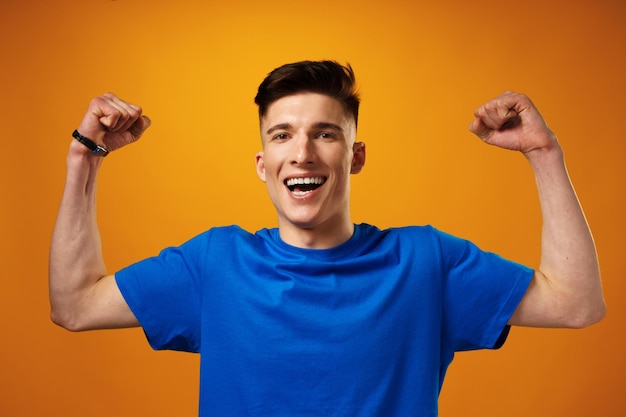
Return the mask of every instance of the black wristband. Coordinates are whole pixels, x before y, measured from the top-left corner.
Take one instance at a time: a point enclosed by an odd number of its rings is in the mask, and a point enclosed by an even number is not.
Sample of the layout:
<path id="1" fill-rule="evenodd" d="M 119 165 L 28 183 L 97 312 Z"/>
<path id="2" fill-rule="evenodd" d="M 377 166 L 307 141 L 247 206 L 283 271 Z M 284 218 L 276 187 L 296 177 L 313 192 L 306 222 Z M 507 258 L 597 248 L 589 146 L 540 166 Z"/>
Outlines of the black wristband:
<path id="1" fill-rule="evenodd" d="M 74 130 L 72 134 L 73 138 L 74 138 L 88 148 L 95 154 L 99 156 L 105 157 L 109 154 L 109 150 L 102 146 L 98 145 L 90 139 L 86 137 L 81 135 L 78 130 Z"/>

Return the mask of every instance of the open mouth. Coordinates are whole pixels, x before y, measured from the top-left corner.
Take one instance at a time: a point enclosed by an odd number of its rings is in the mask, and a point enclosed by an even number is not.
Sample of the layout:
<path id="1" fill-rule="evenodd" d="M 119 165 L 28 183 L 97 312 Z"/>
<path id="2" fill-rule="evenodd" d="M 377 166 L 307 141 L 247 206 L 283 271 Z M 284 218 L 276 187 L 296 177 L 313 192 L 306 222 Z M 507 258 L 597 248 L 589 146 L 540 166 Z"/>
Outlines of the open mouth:
<path id="1" fill-rule="evenodd" d="M 292 194 L 300 196 L 305 195 L 313 191 L 318 188 L 325 183 L 326 179 L 325 177 L 302 177 L 298 178 L 290 178 L 283 181 Z"/>

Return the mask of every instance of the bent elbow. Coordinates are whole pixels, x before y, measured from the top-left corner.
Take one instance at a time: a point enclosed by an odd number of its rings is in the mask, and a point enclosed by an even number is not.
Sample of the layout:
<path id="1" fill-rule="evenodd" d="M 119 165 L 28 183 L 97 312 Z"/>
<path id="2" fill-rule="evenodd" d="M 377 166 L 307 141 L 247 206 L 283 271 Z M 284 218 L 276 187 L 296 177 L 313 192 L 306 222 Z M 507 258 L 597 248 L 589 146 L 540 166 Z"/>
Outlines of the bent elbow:
<path id="1" fill-rule="evenodd" d="M 569 327 L 576 329 L 582 329 L 588 327 L 601 321 L 606 316 L 607 312 L 607 307 L 603 299 L 601 301 L 593 305 L 588 307 L 582 311 L 579 309 L 576 314 L 573 315 L 574 319 L 571 323 Z"/>
<path id="2" fill-rule="evenodd" d="M 68 320 L 66 316 L 57 312 L 55 309 L 51 309 L 50 314 L 50 318 L 52 322 L 58 326 L 70 331 L 76 331 L 74 326 L 72 325 L 70 320 Z"/>
<path id="3" fill-rule="evenodd" d="M 62 309 L 57 307 L 51 306 L 50 313 L 50 317 L 52 322 L 58 326 L 72 332 L 78 332 L 86 330 L 77 319 L 75 314 L 72 314 Z"/>

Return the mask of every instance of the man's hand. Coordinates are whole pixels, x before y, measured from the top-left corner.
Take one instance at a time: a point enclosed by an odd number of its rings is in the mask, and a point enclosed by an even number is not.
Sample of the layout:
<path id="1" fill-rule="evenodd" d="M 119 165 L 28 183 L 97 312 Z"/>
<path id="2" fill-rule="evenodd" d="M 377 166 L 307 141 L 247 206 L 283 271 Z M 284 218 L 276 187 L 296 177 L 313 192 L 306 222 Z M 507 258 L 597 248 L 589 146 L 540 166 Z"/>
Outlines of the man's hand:
<path id="1" fill-rule="evenodd" d="M 142 115 L 142 109 L 138 106 L 124 101 L 120 99 L 115 95 L 111 93 L 107 93 L 99 97 L 93 99 L 90 103 L 86 113 L 78 129 L 81 134 L 91 139 L 96 143 L 112 151 L 120 148 L 139 139 L 145 130 L 150 126 L 151 122 L 148 117 Z"/>
<path id="2" fill-rule="evenodd" d="M 529 98 L 524 95 L 513 92 L 507 91 L 478 108 L 474 113 L 476 119 L 470 124 L 469 129 L 486 143 L 506 149 L 519 151 L 529 157 L 533 150 L 548 150 L 558 145 L 557 138 L 549 128 L 543 118 Z"/>

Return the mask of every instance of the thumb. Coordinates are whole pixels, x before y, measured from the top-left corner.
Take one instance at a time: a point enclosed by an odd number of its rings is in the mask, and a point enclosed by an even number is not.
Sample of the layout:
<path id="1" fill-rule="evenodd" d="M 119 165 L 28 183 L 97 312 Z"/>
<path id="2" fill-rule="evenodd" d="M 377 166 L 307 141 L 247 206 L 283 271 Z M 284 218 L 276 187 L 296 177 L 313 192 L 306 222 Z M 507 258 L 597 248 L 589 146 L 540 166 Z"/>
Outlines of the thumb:
<path id="1" fill-rule="evenodd" d="M 130 127 L 129 131 L 133 136 L 136 140 L 151 126 L 152 122 L 148 116 L 143 115 Z"/>
<path id="2" fill-rule="evenodd" d="M 470 123 L 469 128 L 470 131 L 483 140 L 487 139 L 492 131 L 492 130 L 483 123 L 480 118 L 476 118 Z"/>

